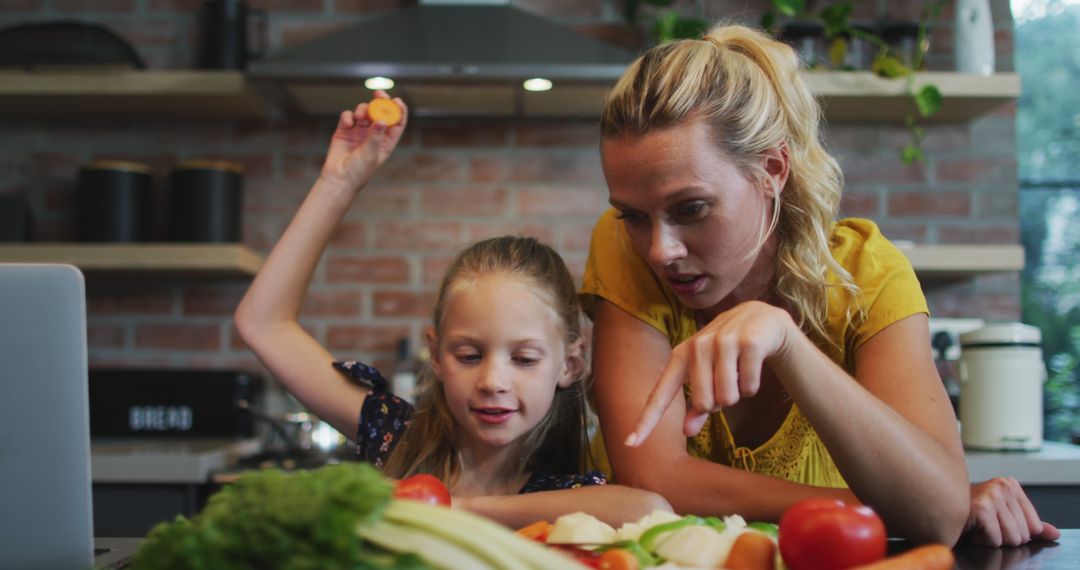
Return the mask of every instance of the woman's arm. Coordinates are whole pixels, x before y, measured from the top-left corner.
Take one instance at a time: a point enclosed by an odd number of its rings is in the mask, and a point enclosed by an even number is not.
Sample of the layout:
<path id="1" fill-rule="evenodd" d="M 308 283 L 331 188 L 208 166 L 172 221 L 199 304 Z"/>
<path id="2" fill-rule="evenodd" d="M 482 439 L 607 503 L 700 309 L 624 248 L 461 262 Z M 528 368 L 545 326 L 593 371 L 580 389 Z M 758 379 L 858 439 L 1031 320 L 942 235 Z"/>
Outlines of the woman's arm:
<path id="1" fill-rule="evenodd" d="M 345 434 L 352 436 L 357 428 L 357 417 L 368 390 L 348 381 L 331 367 L 333 356 L 302 328 L 298 321 L 300 308 L 315 269 L 335 227 L 349 209 L 355 197 L 394 148 L 400 138 L 405 123 L 388 128 L 381 123 L 372 124 L 366 117 L 366 103 L 362 103 L 354 110 L 342 113 L 331 141 L 322 173 L 261 268 L 235 312 L 235 325 L 241 336 L 267 368 L 301 404 Z"/>
<path id="2" fill-rule="evenodd" d="M 962 532 L 971 505 L 967 468 L 954 413 L 932 359 L 927 319 L 922 313 L 895 322 L 868 339 L 855 353 L 855 382 L 801 334 L 794 334 L 786 356 L 769 362 L 787 390 L 815 428 L 850 487 L 859 498 L 879 510 L 892 533 L 918 540 L 954 543 Z"/>
<path id="3" fill-rule="evenodd" d="M 591 515 L 616 528 L 627 522 L 634 522 L 656 510 L 672 511 L 671 505 L 659 494 L 639 489 L 617 485 L 591 485 L 571 489 L 546 491 L 507 496 L 453 497 L 453 506 L 491 518 L 511 528 L 520 528 L 540 520 L 552 522 L 560 516 L 580 511 Z"/>
<path id="4" fill-rule="evenodd" d="M 623 426 L 621 434 L 633 430 L 639 441 L 651 432 L 650 424 L 666 415 L 669 448 L 675 446 L 677 436 L 695 433 L 708 413 L 757 393 L 763 364 L 767 364 L 816 430 L 854 493 L 881 514 L 892 534 L 919 540 L 955 543 L 967 518 L 969 496 L 967 474 L 953 416 L 929 354 L 925 317 L 906 318 L 882 331 L 859 348 L 855 356 L 857 382 L 822 353 L 796 326 L 786 311 L 758 302 L 747 302 L 720 315 L 700 331 L 674 349 L 661 372 L 637 427 Z M 726 492 L 743 493 L 756 508 L 739 514 L 774 519 L 799 496 L 836 493 L 808 487 L 780 485 L 778 480 L 763 486 L 743 473 L 731 473 Z M 687 411 L 680 396 L 683 383 L 690 383 L 694 397 Z M 597 361 L 598 387 L 608 373 L 601 369 L 609 360 L 600 356 Z M 598 319 L 596 330 L 598 348 L 607 329 Z M 680 501 L 666 494 L 678 510 L 683 508 Z M 655 362 L 638 370 L 657 369 Z M 622 350 L 637 351 L 641 348 L 633 345 Z M 640 462 L 646 468 L 655 457 Z M 653 360 L 663 354 L 657 347 Z M 685 433 L 677 433 L 681 422 Z"/>
<path id="5" fill-rule="evenodd" d="M 739 513 L 748 520 L 777 521 L 787 507 L 800 499 L 824 496 L 853 502 L 855 496 L 847 489 L 827 489 L 794 483 L 773 477 L 739 470 L 691 456 L 687 453 L 683 424 L 687 411 L 683 397 L 673 398 L 669 407 L 663 409 L 653 432 L 633 448 L 622 443 L 634 429 L 656 380 L 664 369 L 672 352 L 666 337 L 640 320 L 606 301 L 598 300 L 594 316 L 594 386 L 598 412 L 610 462 L 618 483 L 654 491 L 664 496 L 678 513 L 721 516 Z"/>

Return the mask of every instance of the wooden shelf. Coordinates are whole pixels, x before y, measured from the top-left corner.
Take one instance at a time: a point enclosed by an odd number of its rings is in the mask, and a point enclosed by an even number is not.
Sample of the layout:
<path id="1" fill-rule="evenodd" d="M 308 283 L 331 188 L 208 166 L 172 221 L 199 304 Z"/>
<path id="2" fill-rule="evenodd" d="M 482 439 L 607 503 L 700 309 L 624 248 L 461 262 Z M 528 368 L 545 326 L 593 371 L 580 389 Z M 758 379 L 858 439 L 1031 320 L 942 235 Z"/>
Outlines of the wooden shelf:
<path id="1" fill-rule="evenodd" d="M 856 122 L 903 123 L 907 113 L 915 107 L 906 93 L 906 78 L 885 79 L 868 72 L 807 72 L 804 76 L 815 94 L 822 102 L 826 119 L 831 122 Z M 1021 87 L 1020 79 L 1017 73 L 1003 73 L 987 76 L 940 72 L 922 72 L 915 75 L 914 86 L 916 91 L 926 84 L 934 84 L 944 96 L 941 110 L 933 116 L 920 119 L 922 123 L 962 122 L 973 120 L 1020 96 Z"/>
<path id="2" fill-rule="evenodd" d="M 446 85 L 401 81 L 394 91 L 409 102 L 412 113 L 417 116 L 556 117 L 599 117 L 604 98 L 611 85 L 584 85 L 562 84 L 547 92 L 537 93 L 522 92 L 518 86 L 506 83 L 490 84 Z M 838 123 L 860 122 L 902 124 L 908 112 L 914 109 L 914 103 L 906 93 L 906 79 L 885 79 L 868 72 L 813 72 L 803 73 L 811 90 L 821 100 L 827 121 Z M 914 89 L 932 82 L 942 93 L 944 100 L 940 113 L 921 119 L 921 123 L 963 122 L 975 119 L 1018 97 L 1020 93 L 1020 79 L 1016 73 L 1004 73 L 988 76 L 926 71 L 915 76 Z M 301 114 L 333 116 L 355 102 L 357 85 L 345 82 L 329 83 L 316 80 L 299 80 L 286 86 L 284 90 Z"/>
<path id="3" fill-rule="evenodd" d="M 268 117 L 270 109 L 265 98 L 256 90 L 243 73 L 234 71 L 141 71 L 104 69 L 80 71 L 0 71 L 0 115 L 10 117 L 102 118 L 217 119 L 260 120 Z"/>
<path id="4" fill-rule="evenodd" d="M 920 245 L 900 248 L 908 257 L 920 278 L 927 281 L 942 281 L 963 279 L 979 274 L 1021 271 L 1024 267 L 1025 259 L 1023 247 L 1017 244 L 1004 244 L 1000 245 Z"/>
<path id="5" fill-rule="evenodd" d="M 239 71 L 168 70 L 162 71 L 91 70 L 87 71 L 0 71 L 0 117 L 65 117 L 262 120 L 278 112 L 265 86 L 261 89 Z M 412 84 L 402 80 L 395 92 L 408 100 L 415 116 L 452 116 L 597 117 L 608 85 L 557 85 L 547 93 L 528 93 L 509 83 L 444 85 L 438 84 Z M 902 123 L 913 104 L 905 94 L 905 79 L 883 79 L 869 72 L 810 72 L 803 74 L 815 95 L 821 99 L 828 122 Z M 1020 79 L 1016 73 L 1000 73 L 987 77 L 943 72 L 924 72 L 916 75 L 915 88 L 932 82 L 944 95 L 942 110 L 922 123 L 970 121 L 1020 96 Z M 284 88 L 301 114 L 334 116 L 343 109 L 355 104 L 358 91 L 357 82 L 326 82 L 305 80 Z"/>
<path id="6" fill-rule="evenodd" d="M 253 276 L 262 265 L 263 257 L 246 246 L 235 244 L 177 244 L 167 243 L 127 244 L 39 243 L 0 246 L 0 262 L 49 263 L 62 263 L 74 265 L 89 273 L 178 273 L 203 277 L 237 278 Z"/>

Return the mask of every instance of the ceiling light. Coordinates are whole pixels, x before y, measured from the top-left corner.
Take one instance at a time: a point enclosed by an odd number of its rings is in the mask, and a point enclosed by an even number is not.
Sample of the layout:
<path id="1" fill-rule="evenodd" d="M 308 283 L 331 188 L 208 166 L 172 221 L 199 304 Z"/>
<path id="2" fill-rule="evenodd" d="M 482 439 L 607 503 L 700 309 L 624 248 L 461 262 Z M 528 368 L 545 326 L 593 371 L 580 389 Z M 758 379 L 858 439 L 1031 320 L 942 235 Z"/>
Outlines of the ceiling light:
<path id="1" fill-rule="evenodd" d="M 525 80 L 523 84 L 524 89 L 534 92 L 547 91 L 551 89 L 553 85 L 551 81 L 547 79 L 538 77 Z"/>
<path id="2" fill-rule="evenodd" d="M 366 79 L 364 83 L 365 87 L 371 90 L 388 90 L 394 87 L 395 84 L 393 80 L 386 77 L 376 76 Z"/>

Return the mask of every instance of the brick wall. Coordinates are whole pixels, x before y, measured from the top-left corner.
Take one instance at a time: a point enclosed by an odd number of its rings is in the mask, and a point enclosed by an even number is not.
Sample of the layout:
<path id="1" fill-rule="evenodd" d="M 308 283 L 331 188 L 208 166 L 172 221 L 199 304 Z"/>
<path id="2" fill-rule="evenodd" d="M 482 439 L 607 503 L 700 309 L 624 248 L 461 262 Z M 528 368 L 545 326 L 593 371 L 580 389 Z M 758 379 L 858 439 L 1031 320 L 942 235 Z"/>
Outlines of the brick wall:
<path id="1" fill-rule="evenodd" d="M 413 120 L 398 152 L 367 188 L 338 231 L 317 272 L 303 312 L 303 323 L 340 358 L 363 358 L 388 367 L 398 337 L 420 338 L 438 278 L 455 250 L 476 239 L 509 232 L 533 235 L 558 247 L 579 276 L 586 256 L 591 224 L 605 206 L 606 194 L 599 166 L 595 128 L 589 121 Z M 79 165 L 96 158 L 125 158 L 151 164 L 157 194 L 163 197 L 169 167 L 179 160 L 201 157 L 225 158 L 246 165 L 244 242 L 266 253 L 317 175 L 333 123 L 328 120 L 302 119 L 256 125 L 222 122 L 125 121 L 103 118 L 77 121 L 22 120 L 0 124 L 0 192 L 20 192 L 29 197 L 37 223 L 35 240 L 63 240 L 72 238 L 74 182 Z M 909 135 L 901 126 L 833 125 L 827 131 L 829 144 L 843 162 L 848 182 L 842 212 L 876 219 L 890 237 L 930 243 L 1014 243 L 1018 241 L 1014 105 L 972 123 L 929 128 L 925 145 L 929 158 L 923 166 L 903 167 L 897 155 Z M 90 357 L 97 365 L 228 366 L 260 369 L 231 326 L 231 314 L 247 282 L 140 278 L 89 281 Z M 79 19 L 106 24 L 133 43 L 152 69 L 192 67 L 199 0 L 0 0 L 0 24 L 43 19 Z M 269 37 L 272 48 L 295 44 L 409 2 L 386 0 L 267 0 L 250 4 L 269 9 Z M 1019 317 L 1019 283 L 1014 274 L 975 278 L 930 290 L 929 295 L 936 316 Z M 622 28 L 619 0 L 517 0 L 513 4 L 600 37 L 631 46 L 642 36 Z M 1012 70 L 1012 23 L 1007 0 L 993 0 L 999 70 Z M 855 20 L 910 17 L 919 2 L 856 1 Z M 932 28 L 931 68 L 951 68 L 951 9 Z M 701 1 L 707 15 L 757 22 L 763 2 Z M 692 14 L 696 3 L 681 0 L 675 5 Z"/>

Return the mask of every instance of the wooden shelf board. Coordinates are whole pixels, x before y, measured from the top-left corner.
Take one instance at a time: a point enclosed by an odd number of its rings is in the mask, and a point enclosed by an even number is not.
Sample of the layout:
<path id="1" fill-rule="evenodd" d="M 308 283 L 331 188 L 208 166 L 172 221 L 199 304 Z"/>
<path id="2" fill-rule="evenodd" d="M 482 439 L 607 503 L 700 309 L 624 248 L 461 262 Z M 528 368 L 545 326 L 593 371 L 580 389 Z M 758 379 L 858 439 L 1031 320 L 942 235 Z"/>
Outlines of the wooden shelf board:
<path id="1" fill-rule="evenodd" d="M 0 71 L 0 112 L 5 116 L 95 117 L 106 118 L 129 117 L 173 119 L 182 118 L 260 120 L 270 116 L 267 102 L 240 71 L 142 71 L 118 70 L 25 72 L 27 71 Z"/>
<path id="2" fill-rule="evenodd" d="M 807 72 L 804 76 L 815 94 L 821 101 L 826 119 L 831 122 L 870 122 L 903 123 L 906 114 L 914 109 L 914 104 L 906 94 L 906 78 L 885 79 L 868 72 Z M 990 76 L 983 76 L 938 72 L 917 73 L 914 83 L 915 91 L 928 84 L 934 84 L 943 94 L 942 108 L 937 114 L 919 120 L 923 123 L 965 122 L 987 113 L 1020 96 L 1020 77 L 1015 73 L 1001 73 Z"/>
<path id="3" fill-rule="evenodd" d="M 1003 244 L 999 245 L 920 245 L 900 249 L 910 260 L 917 274 L 921 277 L 937 280 L 961 279 L 977 274 L 1021 271 L 1024 267 L 1025 259 L 1023 247 L 1017 244 Z"/>
<path id="4" fill-rule="evenodd" d="M 274 107 L 266 89 L 260 89 L 241 72 L 189 70 L 136 71 L 112 70 L 26 72 L 15 70 L 0 71 L 0 116 L 99 117 L 103 118 L 132 117 L 260 120 L 268 117 Z M 409 100 L 416 115 L 512 116 L 518 114 L 531 117 L 597 116 L 606 86 L 559 86 L 547 93 L 523 93 L 515 85 L 412 85 L 402 81 L 397 92 Z M 883 79 L 869 72 L 811 72 L 803 73 L 813 92 L 822 102 L 827 121 L 836 122 L 902 123 L 913 104 L 905 94 L 906 79 Z M 1019 96 L 1021 83 L 1016 73 L 1000 73 L 988 77 L 941 72 L 924 72 L 916 75 L 915 88 L 932 82 L 945 96 L 941 112 L 922 122 L 955 122 L 972 120 Z M 304 82 L 286 88 L 298 108 L 307 115 L 333 115 L 355 103 L 358 87 L 355 82 Z"/>
<path id="5" fill-rule="evenodd" d="M 85 272 L 131 272 L 142 273 L 165 272 L 180 272 L 211 276 L 236 277 L 249 277 L 254 275 L 262 265 L 262 256 L 242 244 L 176 244 L 170 243 L 118 244 L 32 243 L 30 244 L 0 246 L 0 262 L 51 263 L 62 263 L 75 265 Z"/>

